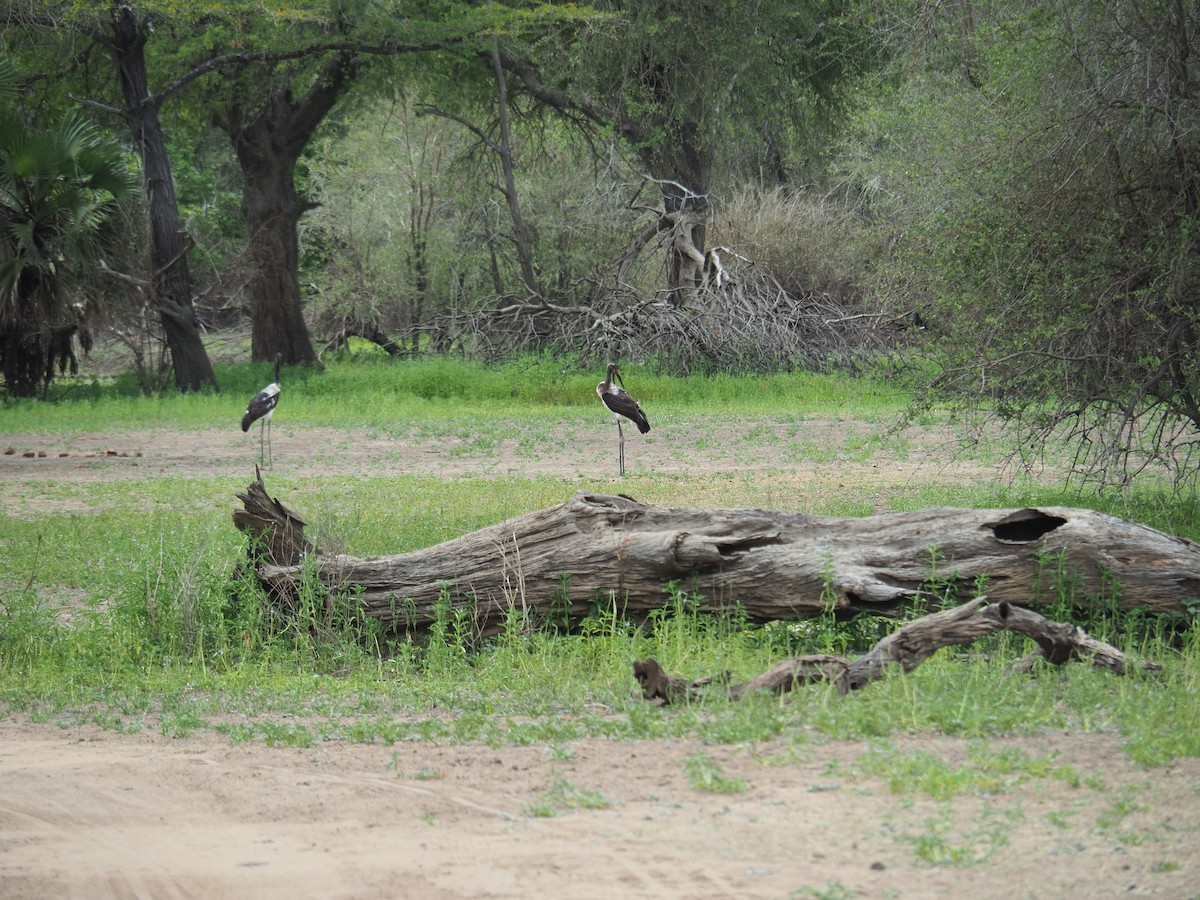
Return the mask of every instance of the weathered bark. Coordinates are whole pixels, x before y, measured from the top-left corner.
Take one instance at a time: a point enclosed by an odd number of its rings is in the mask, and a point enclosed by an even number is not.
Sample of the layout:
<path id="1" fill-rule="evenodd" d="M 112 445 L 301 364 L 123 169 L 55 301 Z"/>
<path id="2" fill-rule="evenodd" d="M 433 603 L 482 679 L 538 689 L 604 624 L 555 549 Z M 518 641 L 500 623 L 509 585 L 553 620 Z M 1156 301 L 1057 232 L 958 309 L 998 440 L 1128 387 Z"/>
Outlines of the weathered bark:
<path id="1" fill-rule="evenodd" d="M 331 588 L 353 590 L 366 613 L 394 631 L 423 630 L 433 621 L 439 596 L 445 591 L 454 607 L 469 607 L 481 634 L 496 632 L 512 606 L 544 619 L 585 617 L 599 604 L 612 604 L 635 618 L 669 603 L 669 582 L 702 596 L 704 608 L 715 610 L 736 604 L 754 621 L 864 612 L 895 617 L 931 599 L 927 582 L 935 571 L 940 589 L 971 597 L 982 580 L 993 601 L 1035 606 L 1057 600 L 1057 574 L 1069 576 L 1078 600 L 1116 590 L 1122 608 L 1145 607 L 1155 612 L 1179 611 L 1182 599 L 1200 597 L 1200 545 L 1090 510 L 1055 507 L 990 510 L 941 508 L 860 518 L 839 518 L 745 509 L 663 509 L 625 497 L 582 493 L 563 504 L 515 518 L 424 550 L 384 557 L 318 556 L 317 576 Z M 276 597 L 295 594 L 302 571 L 289 558 L 258 566 L 259 581 Z"/>
<path id="2" fill-rule="evenodd" d="M 235 510 L 233 520 L 236 527 L 251 536 L 249 555 L 252 563 L 281 564 L 298 564 L 304 556 L 314 552 L 316 548 L 304 535 L 305 522 L 275 498 L 268 496 L 257 465 L 255 482 L 249 485 L 245 494 L 235 495 L 243 502 L 244 510 Z"/>
<path id="3" fill-rule="evenodd" d="M 298 227 L 301 216 L 315 205 L 301 196 L 294 185 L 297 162 L 321 122 L 352 83 L 359 64 L 351 52 L 333 55 L 316 77 L 309 92 L 296 99 L 287 85 L 272 89 L 256 113 L 250 108 L 261 99 L 238 98 L 213 120 L 229 136 L 243 174 L 242 214 L 246 225 L 253 272 L 248 286 L 252 318 L 252 359 L 261 361 L 272 360 L 278 351 L 289 365 L 308 365 L 318 361 L 302 311 L 298 277 L 299 269 Z"/>
<path id="4" fill-rule="evenodd" d="M 1016 667 L 1028 670 L 1039 658 L 1057 666 L 1076 659 L 1124 676 L 1132 668 L 1126 656 L 1115 647 L 1093 638 L 1077 626 L 1050 621 L 1035 612 L 1002 602 L 989 604 L 984 596 L 957 607 L 923 616 L 882 639 L 869 652 L 854 660 L 828 655 L 801 656 L 782 661 L 758 677 L 723 688 L 728 698 L 735 700 L 759 691 L 784 693 L 804 684 L 832 681 L 843 695 L 884 677 L 892 666 L 909 673 L 943 647 L 964 645 L 999 630 L 1008 630 L 1033 639 L 1040 649 Z M 642 687 L 644 699 L 666 703 L 699 698 L 710 684 L 728 682 L 726 675 L 690 681 L 667 674 L 653 658 L 633 663 L 633 675 Z M 1162 666 L 1149 660 L 1139 663 L 1143 671 L 1159 671 Z"/>
<path id="5" fill-rule="evenodd" d="M 158 113 L 158 101 L 149 92 L 145 54 L 146 30 L 127 4 L 114 2 L 112 10 L 112 36 L 105 40 L 116 67 L 124 101 L 123 116 L 133 136 L 142 163 L 150 232 L 150 251 L 154 274 L 153 296 L 173 362 L 177 388 L 184 392 L 208 386 L 218 388 L 216 376 L 204 345 L 193 305 L 183 229 L 179 214 L 169 156 Z"/>
<path id="6" fill-rule="evenodd" d="M 669 227 L 669 235 L 666 243 L 667 259 L 668 288 L 673 303 L 678 306 L 693 307 L 698 303 L 698 291 L 703 279 L 704 255 L 707 225 L 710 212 L 707 196 L 694 194 L 690 191 L 681 192 L 664 187 L 663 192 L 665 213 L 663 218 Z"/>

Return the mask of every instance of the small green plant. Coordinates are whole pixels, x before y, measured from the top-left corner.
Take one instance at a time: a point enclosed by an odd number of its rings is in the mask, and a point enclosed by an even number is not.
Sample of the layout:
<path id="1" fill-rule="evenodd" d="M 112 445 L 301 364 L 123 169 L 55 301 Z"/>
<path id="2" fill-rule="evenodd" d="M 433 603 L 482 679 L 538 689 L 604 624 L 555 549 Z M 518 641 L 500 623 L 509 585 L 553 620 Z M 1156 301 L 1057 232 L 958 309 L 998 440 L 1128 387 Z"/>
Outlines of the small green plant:
<path id="1" fill-rule="evenodd" d="M 928 548 L 929 562 L 920 589 L 906 618 L 915 619 L 929 612 L 941 610 L 958 602 L 959 592 L 964 580 L 953 568 L 948 567 L 943 547 L 931 544 Z"/>
<path id="2" fill-rule="evenodd" d="M 441 773 L 436 769 L 427 767 L 423 767 L 410 775 L 400 768 L 399 753 L 393 753 L 384 770 L 393 772 L 398 779 L 410 779 L 419 781 L 436 780 L 441 778 Z"/>
<path id="3" fill-rule="evenodd" d="M 822 557 L 822 587 L 820 597 L 822 612 L 816 624 L 816 648 L 818 652 L 834 655 L 844 654 L 848 647 L 848 640 L 839 625 L 838 617 L 839 597 L 836 586 L 835 564 L 831 553 L 824 553 Z"/>
<path id="4" fill-rule="evenodd" d="M 565 572 L 559 574 L 559 583 L 554 595 L 547 614 L 548 618 L 547 626 L 554 631 L 561 633 L 567 632 L 571 625 L 573 615 L 572 610 L 573 605 L 569 593 L 570 589 L 571 573 Z"/>
<path id="5" fill-rule="evenodd" d="M 425 661 L 428 672 L 444 675 L 457 671 L 461 671 L 469 655 L 468 647 L 463 643 L 463 607 L 455 608 L 451 596 L 452 584 L 442 583 L 433 607 L 434 617 L 430 626 L 425 648 Z"/>
<path id="6" fill-rule="evenodd" d="M 1078 574 L 1072 570 L 1067 552 L 1063 551 L 1039 551 L 1035 553 L 1035 576 L 1033 586 L 1034 596 L 1046 607 L 1045 616 L 1056 621 L 1070 621 L 1076 609 L 1077 599 Z"/>
<path id="7" fill-rule="evenodd" d="M 810 886 L 804 886 L 789 892 L 788 896 L 799 898 L 811 897 L 815 900 L 847 900 L 859 896 L 858 892 L 838 881 L 827 881 L 824 888 L 818 888 Z"/>
<path id="8" fill-rule="evenodd" d="M 1070 825 L 1070 819 L 1069 814 L 1059 811 L 1051 811 L 1046 817 L 1050 824 L 1061 830 L 1066 830 Z"/>
<path id="9" fill-rule="evenodd" d="M 310 748 L 317 743 L 317 737 L 310 729 L 303 725 L 268 721 L 260 723 L 257 729 L 265 744 L 270 747 Z"/>
<path id="10" fill-rule="evenodd" d="M 901 835 L 901 839 L 911 845 L 917 860 L 931 866 L 945 866 L 962 867 L 978 865 L 990 859 L 997 851 L 1008 843 L 1008 823 L 997 821 L 995 816 L 988 808 L 982 813 L 979 827 L 965 832 L 955 828 L 951 820 L 950 812 L 947 807 L 938 818 L 926 818 L 924 831 L 916 834 Z"/>
<path id="11" fill-rule="evenodd" d="M 527 809 L 528 814 L 535 817 L 553 817 L 563 810 L 576 809 L 598 810 L 607 808 L 610 804 L 602 792 L 581 790 L 571 782 L 556 774 L 547 790 L 540 799 Z"/>
<path id="12" fill-rule="evenodd" d="M 92 714 L 92 722 L 102 729 L 127 734 L 137 734 L 144 728 L 144 721 L 139 718 L 125 719 L 113 711 L 107 710 L 99 710 Z M 164 734 L 169 733 L 164 730 Z"/>
<path id="13" fill-rule="evenodd" d="M 1119 831 L 1119 826 L 1124 825 L 1129 816 L 1139 812 L 1149 812 L 1150 808 L 1137 802 L 1132 796 L 1127 794 L 1117 798 L 1101 812 L 1096 821 L 1097 826 L 1103 831 L 1117 834 L 1119 839 L 1126 843 L 1133 842 L 1133 832 L 1127 829 Z"/>
<path id="14" fill-rule="evenodd" d="M 160 725 L 162 733 L 166 736 L 176 738 L 187 738 L 193 731 L 206 727 L 207 723 L 198 713 L 189 709 L 180 709 L 171 714 L 165 715 L 161 718 Z"/>
<path id="15" fill-rule="evenodd" d="M 694 790 L 712 793 L 741 793 L 747 789 L 747 783 L 743 778 L 727 776 L 719 765 L 709 754 L 701 752 L 689 755 L 684 762 L 684 772 L 689 784 Z"/>

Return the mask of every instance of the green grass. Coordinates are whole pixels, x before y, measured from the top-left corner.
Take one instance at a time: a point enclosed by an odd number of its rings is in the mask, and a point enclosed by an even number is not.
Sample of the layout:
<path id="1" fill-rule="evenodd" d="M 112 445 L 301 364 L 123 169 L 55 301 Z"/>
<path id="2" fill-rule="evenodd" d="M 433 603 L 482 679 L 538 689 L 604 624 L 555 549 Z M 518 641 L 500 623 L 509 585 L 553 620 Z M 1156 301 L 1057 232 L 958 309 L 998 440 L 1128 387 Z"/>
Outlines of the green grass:
<path id="1" fill-rule="evenodd" d="M 1052 729 L 1122 733 L 1131 756 L 1147 765 L 1200 751 L 1200 647 L 1193 632 L 1174 633 L 1159 623 L 1105 613 L 1087 624 L 1130 651 L 1164 663 L 1161 676 L 1118 678 L 1077 665 L 1016 678 L 1003 669 L 1029 651 L 1024 642 L 1006 635 L 984 643 L 979 654 L 940 654 L 921 668 L 845 698 L 824 687 L 730 703 L 718 696 L 664 710 L 642 702 L 631 677 L 631 660 L 654 655 L 668 670 L 691 678 L 727 671 L 737 680 L 760 673 L 784 656 L 832 647 L 854 653 L 885 630 L 874 622 L 749 625 L 740 619 L 704 616 L 680 593 L 643 629 L 599 611 L 572 634 L 532 631 L 518 617 L 496 638 L 479 642 L 447 616 L 430 643 L 382 647 L 369 627 L 349 616 L 332 623 L 315 607 L 299 620 L 283 623 L 268 615 L 255 587 L 235 577 L 245 549 L 228 516 L 244 480 L 162 476 L 91 484 L 9 480 L 0 484 L 0 714 L 125 731 L 148 730 L 182 738 L 203 730 L 275 746 L 316 746 L 320 741 L 536 744 L 562 749 L 574 738 L 694 738 L 714 745 L 879 737 L 916 731 L 978 739 Z M 539 423 L 594 415 L 596 372 L 537 357 L 494 370 L 458 360 L 336 362 L 322 372 L 284 372 L 290 422 L 337 425 L 348 407 L 363 411 L 358 425 L 387 434 L 418 428 L 435 437 L 465 437 L 485 448 L 507 438 L 526 442 L 532 454 Z M 565 499 L 589 483 L 567 477 L 380 477 L 272 473 L 270 490 L 307 518 L 318 543 L 364 555 L 414 550 Z M 668 378 L 630 366 L 627 379 L 665 421 L 690 419 L 735 428 L 744 446 L 786 447 L 809 465 L 833 453 L 805 444 L 805 417 L 830 416 L 877 424 L 900 412 L 907 398 L 886 384 L 843 377 Z M 270 372 L 247 363 L 218 370 L 225 393 L 142 399 L 121 382 L 70 385 L 58 403 L 0 405 L 0 433 L 117 431 L 150 426 L 183 430 L 228 427 Z M 1149 488 L 1109 497 L 1024 482 L 890 488 L 887 507 L 1087 505 L 1189 537 L 1200 538 L 1196 503 Z M 621 488 L 644 500 L 670 505 L 792 507 L 833 515 L 870 513 L 875 501 L 849 489 L 801 498 L 760 477 L 737 473 L 696 476 L 642 473 Z M 983 756 L 969 768 L 884 754 L 878 776 L 936 796 L 1055 775 L 1051 761 Z M 737 790 L 738 784 L 698 755 L 685 774 L 698 790 Z M 955 857 L 941 822 L 923 836 L 930 856 Z M 547 810 L 585 801 L 560 784 L 547 790 Z M 844 451 L 860 461 L 879 451 L 879 438 L 862 437 Z"/>
<path id="2" fill-rule="evenodd" d="M 1018 748 L 993 749 L 988 742 L 976 742 L 970 746 L 967 759 L 961 764 L 950 763 L 929 752 L 920 751 L 900 753 L 887 745 L 881 745 L 862 755 L 855 763 L 855 770 L 882 778 L 894 794 L 923 793 L 935 800 L 947 800 L 963 793 L 988 796 L 1008 792 L 1025 783 L 1050 778 L 1075 789 L 1087 783 L 1102 790 L 1103 785 L 1090 781 L 1073 767 L 1058 765 L 1052 756 L 1030 757 Z"/>
<path id="3" fill-rule="evenodd" d="M 315 426 L 343 426 L 350 408 L 357 426 L 392 432 L 399 421 L 422 420 L 451 423 L 492 426 L 524 417 L 540 418 L 549 411 L 596 406 L 595 386 L 604 374 L 575 361 L 533 357 L 495 368 L 455 357 L 431 357 L 398 362 L 372 355 L 349 362 L 333 362 L 320 372 L 300 367 L 286 368 L 281 375 L 290 422 Z M 181 396 L 143 397 L 128 378 L 65 377 L 55 382 L 50 402 L 6 401 L 0 408 L 0 434 L 22 432 L 116 431 L 169 426 L 180 429 L 222 427 L 239 418 L 247 400 L 274 377 L 270 364 L 237 363 L 215 367 L 221 392 L 203 391 Z M 805 415 L 852 413 L 855 418 L 872 421 L 901 412 L 908 397 L 887 382 L 800 373 L 765 376 L 671 377 L 628 365 L 621 370 L 640 401 L 667 415 L 680 411 L 735 411 L 740 415 L 768 412 L 784 416 L 786 421 L 802 421 Z"/>

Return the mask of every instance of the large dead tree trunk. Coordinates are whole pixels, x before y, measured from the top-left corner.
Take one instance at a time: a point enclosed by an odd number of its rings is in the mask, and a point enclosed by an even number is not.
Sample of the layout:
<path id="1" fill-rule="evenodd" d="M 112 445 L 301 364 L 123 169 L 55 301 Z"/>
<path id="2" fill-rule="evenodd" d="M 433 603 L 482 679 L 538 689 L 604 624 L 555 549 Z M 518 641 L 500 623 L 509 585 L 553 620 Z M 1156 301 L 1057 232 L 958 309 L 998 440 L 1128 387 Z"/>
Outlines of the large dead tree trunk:
<path id="1" fill-rule="evenodd" d="M 1200 545 L 1090 510 L 1055 507 L 989 510 L 941 508 L 860 518 L 840 518 L 746 509 L 668 509 L 642 504 L 628 497 L 582 493 L 560 505 L 521 516 L 426 549 L 394 556 L 359 558 L 310 551 L 302 533 L 303 520 L 269 497 L 259 480 L 242 498 L 247 508 L 234 514 L 237 525 L 256 537 L 251 547 L 273 547 L 272 528 L 287 530 L 285 558 L 255 558 L 259 580 L 273 598 L 285 604 L 296 596 L 302 572 L 296 553 L 316 553 L 316 575 L 331 588 L 354 593 L 365 611 L 394 632 L 422 631 L 433 621 L 440 594 L 448 594 L 452 607 L 470 607 L 480 634 L 495 632 L 513 606 L 543 620 L 580 619 L 602 605 L 613 604 L 632 617 L 643 615 L 669 602 L 668 583 L 677 582 L 712 610 L 738 603 L 753 621 L 810 617 L 830 610 L 842 616 L 862 612 L 894 617 L 930 600 L 928 580 L 936 572 L 938 586 L 967 600 L 982 583 L 992 602 L 1037 606 L 1056 600 L 1059 581 L 1073 585 L 1077 602 L 1112 591 L 1123 608 L 1144 607 L 1156 612 L 1180 611 L 1184 599 L 1200 597 Z"/>

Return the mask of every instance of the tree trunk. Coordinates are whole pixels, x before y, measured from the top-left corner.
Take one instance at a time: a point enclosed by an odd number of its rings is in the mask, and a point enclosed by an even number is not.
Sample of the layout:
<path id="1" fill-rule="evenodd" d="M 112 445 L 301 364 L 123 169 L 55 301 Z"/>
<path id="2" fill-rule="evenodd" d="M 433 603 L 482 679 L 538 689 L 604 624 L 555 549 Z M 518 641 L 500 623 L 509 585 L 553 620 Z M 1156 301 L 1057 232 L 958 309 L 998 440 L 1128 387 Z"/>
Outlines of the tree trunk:
<path id="1" fill-rule="evenodd" d="M 659 182 L 664 204 L 664 218 L 670 230 L 667 245 L 667 287 L 676 306 L 692 306 L 696 304 L 698 290 L 702 282 L 707 225 L 710 217 L 710 206 L 707 192 L 711 173 L 711 155 L 697 148 L 689 136 L 694 129 L 680 127 L 675 142 L 643 154 L 643 162 L 657 172 L 670 172 L 675 174 Z"/>
<path id="2" fill-rule="evenodd" d="M 755 510 L 663 509 L 624 497 L 582 493 L 558 506 L 533 512 L 421 551 L 386 557 L 318 556 L 317 575 L 327 586 L 356 594 L 364 612 L 392 632 L 423 631 L 433 622 L 440 595 L 447 594 L 453 607 L 469 607 L 480 634 L 495 633 L 513 606 L 541 621 L 580 620 L 604 603 L 636 618 L 669 603 L 671 582 L 701 597 L 702 608 L 713 610 L 739 604 L 754 621 L 864 612 L 893 617 L 932 603 L 965 599 L 983 589 L 994 602 L 1037 606 L 1055 602 L 1065 585 L 1074 591 L 1066 600 L 1083 604 L 1119 589 L 1119 606 L 1162 612 L 1181 611 L 1185 599 L 1200 597 L 1200 545 L 1090 510 L 1055 507 L 991 510 L 942 508 L 861 518 L 837 518 Z M 256 561 L 259 580 L 272 597 L 287 605 L 296 596 L 303 570 L 287 556 Z M 275 508 L 259 504 L 246 509 L 258 526 L 238 525 L 271 545 L 271 527 L 294 528 Z"/>
<path id="3" fill-rule="evenodd" d="M 513 241 L 519 263 L 522 283 L 531 296 L 541 296 L 534 270 L 528 232 L 524 222 L 516 189 L 512 153 L 511 131 L 508 118 L 508 91 L 498 45 L 498 39 L 493 35 L 493 54 L 494 72 L 498 88 L 498 124 L 499 132 L 498 153 L 500 157 L 504 182 L 503 192 L 506 198 L 513 227 Z"/>
<path id="4" fill-rule="evenodd" d="M 270 361 L 278 351 L 286 364 L 313 364 L 317 359 L 303 314 L 299 285 L 298 221 L 314 204 L 302 198 L 295 188 L 295 170 L 299 157 L 322 121 L 351 82 L 358 66 L 352 54 L 338 54 L 325 64 L 308 93 L 296 101 L 287 85 L 270 92 L 257 115 L 248 111 L 255 99 L 236 100 L 215 123 L 229 135 L 243 174 L 242 214 L 247 228 L 250 254 L 254 269 L 249 284 L 252 319 L 252 360 Z"/>
<path id="5" fill-rule="evenodd" d="M 300 295 L 298 226 L 301 215 L 312 207 L 296 195 L 293 177 L 294 162 L 269 161 L 272 151 L 270 139 L 260 145 L 268 150 L 259 158 L 239 147 L 238 155 L 245 177 L 241 210 L 249 237 L 249 255 L 253 269 L 247 284 L 252 320 L 251 358 L 257 361 L 272 360 L 278 351 L 287 365 L 308 365 L 316 361 L 316 355 L 304 317 Z"/>
<path id="6" fill-rule="evenodd" d="M 146 33 L 127 4 L 115 4 L 113 8 L 113 35 L 109 45 L 119 77 L 124 103 L 124 115 L 143 163 L 143 176 L 149 215 L 151 260 L 154 273 L 153 295 L 174 367 L 177 388 L 184 392 L 208 386 L 219 389 L 211 362 L 203 343 L 192 300 L 183 229 L 179 215 L 172 172 L 156 103 L 151 101 L 144 50 Z"/>

